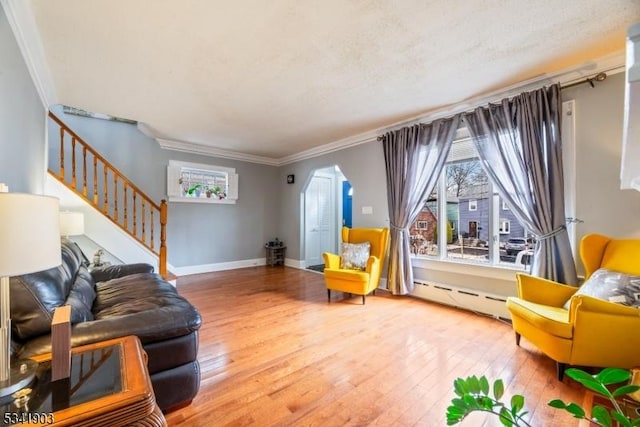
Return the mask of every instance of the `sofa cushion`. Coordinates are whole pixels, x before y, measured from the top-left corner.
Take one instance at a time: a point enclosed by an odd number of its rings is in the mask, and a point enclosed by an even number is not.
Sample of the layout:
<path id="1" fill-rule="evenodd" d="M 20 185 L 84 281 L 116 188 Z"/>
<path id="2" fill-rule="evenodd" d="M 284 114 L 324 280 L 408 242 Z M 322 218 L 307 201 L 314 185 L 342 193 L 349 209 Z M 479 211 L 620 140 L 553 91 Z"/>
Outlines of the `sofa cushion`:
<path id="1" fill-rule="evenodd" d="M 154 273 L 154 267 L 147 263 L 134 263 L 132 264 L 118 264 L 91 269 L 91 275 L 95 283 L 122 277 L 133 274 L 140 273 Z"/>
<path id="2" fill-rule="evenodd" d="M 340 261 L 341 259 L 340 269 L 358 270 L 362 271 L 366 270 L 367 261 L 370 255 L 371 246 L 369 242 L 365 242 L 361 243 L 342 243 L 342 247 Z"/>
<path id="3" fill-rule="evenodd" d="M 185 335 L 198 330 L 202 322 L 199 313 L 188 301 L 178 294 L 175 287 L 155 273 L 138 273 L 104 282 L 100 282 L 96 284 L 97 295 L 94 304 L 93 311 L 95 322 L 86 322 L 77 326 L 76 330 L 80 333 L 85 328 L 94 328 L 94 333 L 113 335 L 108 338 L 133 334 L 138 336 L 143 343 Z M 115 330 L 104 330 L 110 323 Z"/>
<path id="4" fill-rule="evenodd" d="M 23 341 L 36 336 L 49 333 L 53 312 L 58 307 L 69 304 L 72 308 L 71 319 L 72 324 L 94 319 L 91 310 L 95 297 L 94 281 L 83 262 L 81 250 L 74 243 L 64 239 L 61 246 L 62 265 L 40 272 L 14 277 L 10 279 L 12 329 L 15 339 Z"/>
<path id="5" fill-rule="evenodd" d="M 611 302 L 618 303 L 629 306 L 640 308 L 640 277 L 602 268 L 595 271 L 580 287 L 574 295 L 585 295 Z M 564 305 L 565 310 L 569 308 L 570 299 Z"/>

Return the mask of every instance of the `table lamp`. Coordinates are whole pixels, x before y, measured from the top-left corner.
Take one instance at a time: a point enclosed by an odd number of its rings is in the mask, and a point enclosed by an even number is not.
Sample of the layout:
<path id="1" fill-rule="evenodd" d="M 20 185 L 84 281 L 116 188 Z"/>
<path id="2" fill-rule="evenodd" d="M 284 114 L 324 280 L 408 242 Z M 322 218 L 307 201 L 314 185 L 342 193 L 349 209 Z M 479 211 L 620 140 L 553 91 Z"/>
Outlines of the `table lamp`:
<path id="1" fill-rule="evenodd" d="M 33 360 L 20 361 L 11 359 L 10 351 L 11 341 L 10 303 L 10 277 L 41 271 L 61 265 L 61 252 L 59 226 L 59 202 L 57 198 L 27 194 L 0 192 L 0 397 L 7 396 L 30 384 L 34 377 L 37 364 Z"/>

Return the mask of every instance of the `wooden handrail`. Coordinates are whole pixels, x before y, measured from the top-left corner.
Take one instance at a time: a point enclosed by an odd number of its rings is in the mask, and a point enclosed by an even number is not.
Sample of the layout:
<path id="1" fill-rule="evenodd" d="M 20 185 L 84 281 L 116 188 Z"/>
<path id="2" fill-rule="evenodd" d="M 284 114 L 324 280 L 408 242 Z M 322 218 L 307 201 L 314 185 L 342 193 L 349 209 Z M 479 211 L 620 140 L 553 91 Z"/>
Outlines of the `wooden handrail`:
<path id="1" fill-rule="evenodd" d="M 59 127 L 59 168 L 57 172 L 49 168 L 50 174 L 66 186 L 157 256 L 159 260 L 159 273 L 166 278 L 167 272 L 166 226 L 168 218 L 167 205 L 164 199 L 159 205 L 127 178 L 113 165 L 88 144 L 53 113 L 49 111 L 48 115 Z M 70 139 L 71 163 L 69 168 L 65 147 L 65 141 Z M 154 242 L 154 230 L 157 220 L 160 230 L 160 243 Z M 81 146 L 82 162 L 76 162 L 76 146 Z M 134 211 L 131 216 L 128 211 L 130 207 Z M 82 175 L 78 180 L 77 173 Z M 97 173 L 102 168 L 102 174 Z"/>

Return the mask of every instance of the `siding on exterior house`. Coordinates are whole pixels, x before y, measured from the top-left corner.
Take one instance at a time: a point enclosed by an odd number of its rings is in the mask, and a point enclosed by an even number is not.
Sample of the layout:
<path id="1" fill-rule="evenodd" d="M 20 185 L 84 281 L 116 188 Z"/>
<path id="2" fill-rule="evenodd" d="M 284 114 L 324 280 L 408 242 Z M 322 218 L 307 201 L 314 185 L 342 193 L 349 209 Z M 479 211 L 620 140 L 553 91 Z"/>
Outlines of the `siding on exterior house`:
<path id="1" fill-rule="evenodd" d="M 459 227 L 460 233 L 464 236 L 477 238 L 483 240 L 489 241 L 490 221 L 489 211 L 492 200 L 490 197 L 480 197 L 460 198 L 459 207 L 460 222 Z M 522 224 L 518 221 L 513 213 L 510 209 L 503 209 L 503 200 L 499 197 L 499 221 L 505 220 L 509 221 L 509 233 L 499 233 L 500 242 L 503 243 L 512 237 L 525 237 L 526 230 Z M 470 202 L 476 200 L 476 210 L 469 210 Z M 476 232 L 473 236 L 472 222 L 477 224 Z"/>
<path id="2" fill-rule="evenodd" d="M 426 245 L 430 243 L 435 243 L 437 225 L 437 221 L 436 217 L 426 204 L 418 215 L 414 223 L 410 227 L 410 241 L 412 252 L 415 254 L 426 254 Z"/>

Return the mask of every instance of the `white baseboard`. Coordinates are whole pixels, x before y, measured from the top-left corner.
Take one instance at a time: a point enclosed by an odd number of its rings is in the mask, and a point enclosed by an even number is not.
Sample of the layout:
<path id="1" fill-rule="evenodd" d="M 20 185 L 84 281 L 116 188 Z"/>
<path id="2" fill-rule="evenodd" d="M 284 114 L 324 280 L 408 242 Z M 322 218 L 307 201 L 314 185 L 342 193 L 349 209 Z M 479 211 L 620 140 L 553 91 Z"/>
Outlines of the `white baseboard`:
<path id="1" fill-rule="evenodd" d="M 304 260 L 299 260 L 287 258 L 285 258 L 285 266 L 286 266 L 299 269 L 304 269 L 306 268 L 306 264 Z"/>
<path id="2" fill-rule="evenodd" d="M 252 259 L 218 263 L 189 266 L 179 267 L 171 267 L 170 271 L 177 276 L 181 276 L 228 270 L 251 267 L 258 266 L 262 266 L 266 264 L 266 258 L 259 258 L 257 259 Z"/>
<path id="3" fill-rule="evenodd" d="M 256 259 L 252 259 L 218 263 L 178 267 L 168 265 L 168 269 L 177 276 L 181 276 L 228 270 L 244 268 L 258 266 L 262 266 L 266 265 L 266 258 L 260 258 Z M 300 269 L 306 269 L 304 260 L 298 260 L 287 258 L 285 260 L 285 266 Z"/>

